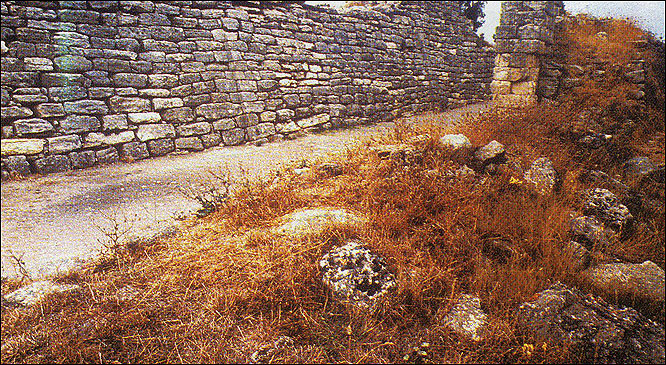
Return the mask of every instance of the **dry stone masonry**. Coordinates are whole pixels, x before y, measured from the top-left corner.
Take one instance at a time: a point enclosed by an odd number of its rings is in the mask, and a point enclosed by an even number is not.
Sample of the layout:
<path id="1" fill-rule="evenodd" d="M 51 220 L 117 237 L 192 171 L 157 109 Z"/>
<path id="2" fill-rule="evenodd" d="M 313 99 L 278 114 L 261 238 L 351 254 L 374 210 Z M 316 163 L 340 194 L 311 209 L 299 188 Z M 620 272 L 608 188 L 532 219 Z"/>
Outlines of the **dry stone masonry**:
<path id="1" fill-rule="evenodd" d="M 504 1 L 502 5 L 502 12 L 499 25 L 495 35 L 497 54 L 495 60 L 493 80 L 491 84 L 493 98 L 498 104 L 520 106 L 536 102 L 538 96 L 550 97 L 556 94 L 560 73 L 552 62 L 558 27 L 564 13 L 564 6 L 562 1 Z"/>
<path id="2" fill-rule="evenodd" d="M 340 13 L 333 9 L 284 2 L 181 1 L 5 1 L 0 6 L 2 25 L 2 175 L 48 173 L 164 155 L 176 151 L 199 151 L 219 145 L 234 145 L 250 142 L 260 143 L 287 138 L 308 130 L 333 128 L 375 121 L 384 121 L 409 112 L 442 108 L 483 100 L 488 98 L 494 52 L 475 33 L 456 2 L 403 2 Z"/>

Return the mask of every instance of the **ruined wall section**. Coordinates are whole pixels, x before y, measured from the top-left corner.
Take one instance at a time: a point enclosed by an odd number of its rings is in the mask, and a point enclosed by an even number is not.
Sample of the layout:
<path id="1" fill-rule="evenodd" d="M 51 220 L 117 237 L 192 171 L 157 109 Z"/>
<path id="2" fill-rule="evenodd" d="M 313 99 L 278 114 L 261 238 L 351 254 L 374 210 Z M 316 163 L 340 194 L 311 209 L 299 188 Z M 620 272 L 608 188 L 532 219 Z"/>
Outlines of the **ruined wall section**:
<path id="1" fill-rule="evenodd" d="M 496 55 L 493 80 L 491 86 L 494 101 L 499 105 L 512 106 L 521 106 L 533 103 L 542 97 L 548 98 L 557 95 L 561 73 L 561 67 L 557 62 L 558 56 L 555 52 L 557 40 L 564 14 L 564 6 L 562 1 L 507 1 L 502 3 L 502 11 L 498 28 L 495 35 L 497 57 Z"/>
<path id="2" fill-rule="evenodd" d="M 391 119 L 405 113 L 444 108 L 487 99 L 495 52 L 482 44 L 455 2 L 407 2 L 345 13 L 286 2 L 159 1 L 6 1 L 0 5 L 2 20 L 2 177 L 11 174 L 49 173 L 115 162 L 138 160 L 179 151 L 197 151 L 220 145 L 235 145 L 249 142 L 260 143 L 292 137 L 309 130 L 332 128 Z"/>

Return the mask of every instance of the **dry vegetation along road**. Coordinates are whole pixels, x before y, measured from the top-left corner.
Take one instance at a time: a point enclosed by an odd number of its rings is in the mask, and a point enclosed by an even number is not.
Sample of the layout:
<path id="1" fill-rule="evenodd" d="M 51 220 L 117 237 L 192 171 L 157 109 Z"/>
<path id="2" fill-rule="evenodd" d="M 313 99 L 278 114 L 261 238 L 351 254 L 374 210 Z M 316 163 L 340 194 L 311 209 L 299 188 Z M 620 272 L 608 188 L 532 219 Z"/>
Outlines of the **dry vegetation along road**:
<path id="1" fill-rule="evenodd" d="M 293 140 L 259 146 L 250 145 L 231 147 L 217 147 L 206 151 L 181 155 L 173 155 L 127 164 L 123 163 L 95 168 L 5 182 L 1 185 L 1 229 L 2 277 L 18 275 L 13 258 L 22 258 L 26 268 L 34 279 L 76 266 L 79 261 L 97 254 L 102 246 L 100 242 L 108 242 L 104 232 L 110 232 L 116 222 L 122 230 L 130 229 L 127 237 L 149 237 L 174 227 L 176 216 L 197 210 L 200 206 L 195 200 L 182 193 L 183 188 L 196 187 L 196 182 L 212 178 L 211 172 L 218 174 L 226 169 L 230 172 L 232 180 L 244 170 L 251 176 L 260 176 L 285 164 L 306 160 L 312 161 L 331 153 L 340 152 L 360 138 L 368 137 L 390 131 L 394 123 L 389 122 L 309 135 Z M 421 115 L 405 119 L 409 123 L 423 123 L 434 120 L 453 125 L 467 113 L 476 113 L 486 108 L 488 104 L 476 104 L 441 113 Z"/>

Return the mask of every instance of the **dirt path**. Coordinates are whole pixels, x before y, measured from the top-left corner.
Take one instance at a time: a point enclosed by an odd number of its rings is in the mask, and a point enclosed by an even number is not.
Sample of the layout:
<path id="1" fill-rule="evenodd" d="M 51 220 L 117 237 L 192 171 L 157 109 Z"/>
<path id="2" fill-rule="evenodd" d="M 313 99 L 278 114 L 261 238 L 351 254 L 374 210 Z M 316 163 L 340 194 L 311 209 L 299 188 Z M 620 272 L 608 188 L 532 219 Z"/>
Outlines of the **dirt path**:
<path id="1" fill-rule="evenodd" d="M 76 266 L 78 262 L 98 253 L 101 246 L 100 240 L 107 241 L 102 231 L 110 231 L 114 221 L 120 223 L 121 228 L 130 228 L 134 237 L 152 236 L 174 225 L 176 215 L 197 210 L 201 205 L 182 194 L 181 189 L 200 179 L 211 178 L 209 171 L 217 172 L 226 167 L 233 174 L 239 175 L 241 167 L 253 176 L 264 174 L 284 163 L 315 159 L 326 154 L 342 151 L 357 139 L 386 132 L 392 128 L 393 123 L 383 123 L 305 136 L 294 140 L 257 146 L 217 147 L 203 152 L 168 156 L 125 164 L 118 164 L 1 183 L 1 230 L 2 276 L 17 275 L 11 256 L 22 258 L 30 274 L 34 277 L 48 275 Z M 418 123 L 435 116 L 445 124 L 455 124 L 465 113 L 475 113 L 485 108 L 487 104 L 476 104 L 442 113 L 407 118 L 407 123 Z"/>

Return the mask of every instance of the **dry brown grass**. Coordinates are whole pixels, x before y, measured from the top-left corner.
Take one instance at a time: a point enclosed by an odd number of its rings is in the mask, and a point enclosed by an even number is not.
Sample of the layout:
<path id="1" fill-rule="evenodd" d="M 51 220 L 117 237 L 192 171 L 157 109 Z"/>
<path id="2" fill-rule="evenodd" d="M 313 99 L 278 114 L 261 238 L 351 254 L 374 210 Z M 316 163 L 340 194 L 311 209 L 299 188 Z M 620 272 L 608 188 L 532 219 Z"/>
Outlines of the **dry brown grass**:
<path id="1" fill-rule="evenodd" d="M 495 139 L 507 146 L 509 163 L 479 183 L 442 179 L 441 175 L 458 167 L 436 141 L 450 129 L 438 127 L 435 119 L 429 127 L 417 130 L 401 125 L 392 134 L 375 141 L 366 141 L 345 153 L 329 158 L 341 166 L 342 174 L 334 177 L 314 173 L 297 176 L 287 169 L 278 173 L 272 182 L 243 180 L 235 183 L 234 198 L 225 201 L 217 211 L 203 218 L 186 222 L 179 234 L 142 245 L 133 245 L 122 265 L 100 264 L 58 280 L 82 286 L 78 292 L 54 296 L 29 309 L 2 308 L 2 362 L 250 362 L 252 352 L 268 347 L 282 335 L 290 336 L 295 343 L 271 352 L 263 361 L 280 363 L 321 362 L 383 363 L 403 362 L 414 346 L 429 342 L 427 362 L 503 362 L 530 363 L 578 361 L 568 350 L 531 342 L 515 327 L 515 307 L 556 281 L 580 284 L 562 245 L 567 240 L 566 223 L 570 212 L 580 208 L 580 193 L 591 185 L 578 178 L 585 169 L 602 169 L 613 175 L 621 171 L 613 165 L 627 153 L 641 151 L 643 139 L 592 152 L 580 147 L 569 136 L 579 108 L 564 100 L 562 104 L 517 111 L 493 110 L 467 121 L 462 131 L 478 146 Z M 318 260 L 327 250 L 352 237 L 366 242 L 372 250 L 386 258 L 399 283 L 398 290 L 367 311 L 335 302 L 319 279 Z M 281 216 L 302 207 L 334 206 L 365 214 L 369 223 L 357 226 L 340 225 L 302 237 L 284 237 L 269 232 Z M 640 217 L 634 237 L 609 251 L 637 262 L 649 259 L 664 267 L 664 208 Z M 462 292 L 479 295 L 489 318 L 489 333 L 481 343 L 463 339 L 442 325 L 442 319 Z M 534 158 L 548 156 L 562 174 L 563 184 L 552 196 L 537 195 L 522 181 L 521 169 L 527 169 Z M 422 151 L 421 161 L 409 166 L 381 159 L 367 147 L 381 143 L 412 143 Z M 609 48 L 595 51 L 614 57 L 621 50 Z M 651 150 L 663 149 L 663 138 L 657 139 Z M 410 142 L 413 136 L 428 134 L 423 142 Z M 2 285 L 3 294 L 16 286 L 8 281 Z M 653 191 L 664 203 L 663 185 Z M 645 307 L 645 313 L 658 316 L 659 309 Z"/>

